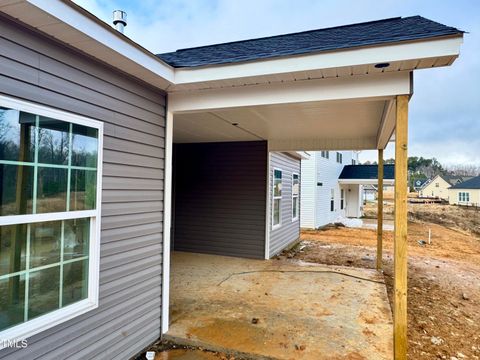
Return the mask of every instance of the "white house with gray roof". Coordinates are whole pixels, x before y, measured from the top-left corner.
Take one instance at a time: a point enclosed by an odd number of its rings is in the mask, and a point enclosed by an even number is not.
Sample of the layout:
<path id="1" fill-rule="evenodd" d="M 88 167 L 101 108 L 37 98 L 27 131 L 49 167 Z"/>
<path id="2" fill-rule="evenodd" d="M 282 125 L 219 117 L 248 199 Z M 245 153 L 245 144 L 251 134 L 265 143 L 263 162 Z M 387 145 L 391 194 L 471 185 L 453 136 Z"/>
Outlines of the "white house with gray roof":
<path id="1" fill-rule="evenodd" d="M 302 172 L 301 223 L 301 228 L 314 229 L 336 222 L 342 221 L 346 218 L 360 218 L 363 214 L 363 187 L 367 185 L 378 185 L 378 167 L 374 165 L 358 165 L 358 151 L 322 151 L 320 152 L 312 152 L 309 159 L 302 160 Z M 394 165 L 384 165 L 384 185 L 392 185 L 394 181 Z"/>

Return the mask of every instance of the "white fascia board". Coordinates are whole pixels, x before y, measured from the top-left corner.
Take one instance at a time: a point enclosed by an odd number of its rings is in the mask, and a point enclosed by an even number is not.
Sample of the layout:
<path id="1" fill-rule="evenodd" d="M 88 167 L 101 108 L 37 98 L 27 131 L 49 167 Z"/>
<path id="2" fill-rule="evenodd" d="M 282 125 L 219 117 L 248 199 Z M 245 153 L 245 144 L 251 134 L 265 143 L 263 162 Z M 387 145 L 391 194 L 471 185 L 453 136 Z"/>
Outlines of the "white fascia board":
<path id="1" fill-rule="evenodd" d="M 185 84 L 221 80 L 235 79 L 245 77 L 252 77 L 304 71 L 371 64 L 448 56 L 459 56 L 460 47 L 463 42 L 463 36 L 452 37 L 394 44 L 328 52 L 277 58 L 230 64 L 190 68 L 175 68 L 175 84 Z"/>
<path id="2" fill-rule="evenodd" d="M 96 21 L 77 10 L 73 4 L 68 4 L 70 1 L 51 0 L 47 1 L 43 0 L 25 0 L 30 4 L 36 7 L 64 23 L 73 27 L 93 40 L 114 51 L 124 58 L 128 59 L 155 74 L 161 77 L 170 83 L 174 82 L 174 69 L 146 50 L 142 50 L 125 39 L 120 34 L 116 34 L 112 31 L 103 26 Z M 70 45 L 74 46 L 74 42 Z"/>
<path id="3" fill-rule="evenodd" d="M 351 77 L 307 80 L 285 83 L 266 84 L 237 87 L 233 87 L 229 89 L 210 89 L 182 92 L 169 93 L 169 108 L 173 113 L 195 111 L 202 111 L 237 107 L 282 104 L 334 100 L 373 98 L 383 98 L 410 93 L 410 72 L 392 72 L 367 75 L 349 76 Z"/>
<path id="4" fill-rule="evenodd" d="M 378 185 L 378 179 L 339 179 L 338 182 L 343 185 Z M 392 179 L 383 179 L 384 185 L 394 185 L 394 180 Z"/>

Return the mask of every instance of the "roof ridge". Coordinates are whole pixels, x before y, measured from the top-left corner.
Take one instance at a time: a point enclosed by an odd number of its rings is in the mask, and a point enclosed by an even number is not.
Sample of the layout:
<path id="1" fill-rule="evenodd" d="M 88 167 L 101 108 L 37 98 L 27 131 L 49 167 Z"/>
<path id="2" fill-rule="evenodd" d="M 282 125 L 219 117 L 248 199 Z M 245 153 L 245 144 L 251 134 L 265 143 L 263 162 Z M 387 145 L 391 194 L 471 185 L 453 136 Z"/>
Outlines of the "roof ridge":
<path id="1" fill-rule="evenodd" d="M 414 18 L 423 18 L 419 15 L 413 15 L 415 16 L 401 17 L 401 16 L 369 21 L 351 24 L 341 25 L 323 28 L 307 30 L 290 33 L 287 33 L 255 38 L 239 40 L 207 45 L 198 46 L 194 47 L 177 49 L 177 50 L 169 52 L 156 54 L 157 55 L 163 55 L 176 53 L 191 50 L 201 49 L 205 48 L 214 47 L 222 45 L 227 45 L 261 40 L 266 39 L 271 39 L 279 37 L 301 34 L 305 34 L 315 32 L 340 28 L 345 28 L 355 26 L 371 24 L 385 22 L 394 20 Z"/>

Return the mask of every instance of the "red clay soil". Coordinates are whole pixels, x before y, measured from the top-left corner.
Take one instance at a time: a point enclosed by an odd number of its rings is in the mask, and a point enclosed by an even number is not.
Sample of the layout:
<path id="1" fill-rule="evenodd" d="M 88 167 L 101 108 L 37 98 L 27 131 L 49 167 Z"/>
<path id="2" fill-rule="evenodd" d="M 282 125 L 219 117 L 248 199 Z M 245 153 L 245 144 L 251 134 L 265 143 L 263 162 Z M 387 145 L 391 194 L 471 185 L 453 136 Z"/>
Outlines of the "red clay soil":
<path id="1" fill-rule="evenodd" d="M 462 359 L 480 359 L 480 238 L 453 230 L 436 224 L 411 222 L 409 226 L 408 321 L 408 351 L 409 359 L 445 359 L 449 360 Z M 325 230 L 302 232 L 302 244 L 286 255 L 291 258 L 309 262 L 328 264 L 371 268 L 375 268 L 376 240 L 376 231 L 368 229 L 333 228 Z M 393 232 L 385 232 L 384 273 L 391 303 L 393 293 L 392 254 Z M 428 241 L 428 228 L 432 231 L 432 245 L 419 245 L 418 240 Z"/>

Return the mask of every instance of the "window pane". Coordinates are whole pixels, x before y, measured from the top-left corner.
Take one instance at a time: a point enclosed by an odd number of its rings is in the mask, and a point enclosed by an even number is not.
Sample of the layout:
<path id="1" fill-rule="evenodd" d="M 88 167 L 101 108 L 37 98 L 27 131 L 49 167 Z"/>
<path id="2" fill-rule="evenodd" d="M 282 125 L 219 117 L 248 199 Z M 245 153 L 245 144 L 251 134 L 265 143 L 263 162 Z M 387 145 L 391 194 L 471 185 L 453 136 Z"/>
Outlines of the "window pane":
<path id="1" fill-rule="evenodd" d="M 281 196 L 282 194 L 282 172 L 279 170 L 274 170 L 274 184 L 273 182 L 274 189 L 273 194 L 274 192 L 274 196 Z"/>
<path id="2" fill-rule="evenodd" d="M 50 312 L 59 308 L 59 286 L 60 266 L 56 266 L 48 269 L 30 272 L 29 277 L 29 288 L 28 311 L 28 319 L 30 319 Z"/>
<path id="3" fill-rule="evenodd" d="M 32 166 L 26 166 L 8 165 L 0 164 L 0 216 L 11 215 L 29 214 L 32 213 L 33 181 L 33 176 L 34 172 Z"/>
<path id="4" fill-rule="evenodd" d="M 96 208 L 96 171 L 90 170 L 72 170 L 71 175 L 70 209 L 71 211 L 82 210 L 90 210 Z"/>
<path id="5" fill-rule="evenodd" d="M 24 321 L 25 291 L 25 275 L 20 275 L 0 280 L 0 331 L 20 323 Z"/>
<path id="6" fill-rule="evenodd" d="M 98 135 L 98 130 L 75 124 L 74 123 L 72 131 L 73 135 L 72 140 L 72 166 L 93 167 L 97 168 Z"/>
<path id="7" fill-rule="evenodd" d="M 63 270 L 63 296 L 62 307 L 84 299 L 88 297 L 88 260 L 83 260 L 81 261 L 76 261 L 72 263 L 65 264 Z"/>
<path id="8" fill-rule="evenodd" d="M 66 211 L 66 203 L 67 181 L 68 173 L 67 169 L 59 168 L 54 168 L 38 167 L 38 173 L 37 206 L 36 211 L 37 213 L 60 212 Z"/>
<path id="9" fill-rule="evenodd" d="M 296 218 L 298 215 L 298 197 L 297 197 L 293 199 L 293 218 Z"/>
<path id="10" fill-rule="evenodd" d="M 68 260 L 84 256 L 88 256 L 89 248 L 90 220 L 89 217 L 84 219 L 64 220 L 64 260 Z"/>
<path id="11" fill-rule="evenodd" d="M 299 175 L 297 174 L 293 174 L 292 179 L 292 191 L 293 195 L 298 195 L 299 193 L 300 184 L 299 183 Z"/>
<path id="12" fill-rule="evenodd" d="M 61 229 L 61 221 L 49 221 L 51 222 L 46 222 L 31 224 L 30 251 L 30 268 L 33 268 L 59 262 L 60 261 Z"/>
<path id="13" fill-rule="evenodd" d="M 35 115 L 14 110 L 0 107 L 0 160 L 4 160 L 30 162 L 33 161 L 33 146 L 35 119 Z"/>
<path id="14" fill-rule="evenodd" d="M 20 225 L 0 226 L 0 276 L 25 270 L 25 256 L 27 231 L 27 225 Z M 0 292 L 1 297 L 2 292 Z"/>
<path id="15" fill-rule="evenodd" d="M 276 199 L 277 200 L 274 200 L 273 218 L 273 225 L 276 225 L 280 223 L 280 199 Z"/>
<path id="16" fill-rule="evenodd" d="M 70 123 L 45 117 L 40 117 L 38 135 L 38 162 L 43 163 L 62 165 L 68 165 L 69 135 L 69 124 Z"/>

